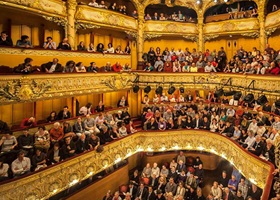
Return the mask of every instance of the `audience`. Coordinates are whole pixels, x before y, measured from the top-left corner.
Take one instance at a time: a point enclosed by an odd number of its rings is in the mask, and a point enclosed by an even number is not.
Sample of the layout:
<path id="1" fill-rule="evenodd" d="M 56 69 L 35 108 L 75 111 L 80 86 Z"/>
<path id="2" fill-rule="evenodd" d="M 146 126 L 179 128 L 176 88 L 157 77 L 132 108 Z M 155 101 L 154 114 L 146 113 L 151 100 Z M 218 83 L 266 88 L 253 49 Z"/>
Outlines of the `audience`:
<path id="1" fill-rule="evenodd" d="M 16 47 L 29 48 L 33 48 L 33 47 L 29 39 L 29 36 L 25 35 L 22 35 L 20 40 L 17 41 L 16 46 Z"/>
<path id="2" fill-rule="evenodd" d="M 11 38 L 8 36 L 7 32 L 3 31 L 1 33 L 0 42 L 0 46 L 13 46 L 13 42 Z"/>

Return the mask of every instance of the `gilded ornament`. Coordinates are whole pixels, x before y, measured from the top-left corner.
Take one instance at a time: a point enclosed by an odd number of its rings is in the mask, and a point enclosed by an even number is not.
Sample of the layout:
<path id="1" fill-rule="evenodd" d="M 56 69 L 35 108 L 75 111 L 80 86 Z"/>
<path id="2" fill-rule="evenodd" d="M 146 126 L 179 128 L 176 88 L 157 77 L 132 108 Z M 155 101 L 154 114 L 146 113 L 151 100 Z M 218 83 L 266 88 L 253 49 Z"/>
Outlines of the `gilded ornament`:
<path id="1" fill-rule="evenodd" d="M 67 19 L 65 18 L 51 16 L 47 16 L 43 15 L 41 16 L 48 21 L 54 22 L 55 23 L 60 26 L 66 26 L 67 24 Z"/>
<path id="2" fill-rule="evenodd" d="M 77 21 L 76 20 L 75 27 L 76 30 L 81 29 L 98 29 L 101 27 L 93 24 L 88 23 L 84 23 Z"/>
<path id="3" fill-rule="evenodd" d="M 260 37 L 260 33 L 258 32 L 254 32 L 250 33 L 242 33 L 241 35 L 243 36 L 255 38 Z"/>
<path id="4" fill-rule="evenodd" d="M 220 36 L 217 34 L 213 35 L 206 35 L 203 37 L 204 41 L 204 42 L 212 40 L 217 38 Z"/>
<path id="5" fill-rule="evenodd" d="M 162 35 L 160 34 L 154 34 L 144 33 L 144 40 L 150 40 L 156 38 L 162 37 Z"/>
<path id="6" fill-rule="evenodd" d="M 198 37 L 196 36 L 186 35 L 182 37 L 188 40 L 192 40 L 190 41 L 197 42 L 198 41 Z"/>

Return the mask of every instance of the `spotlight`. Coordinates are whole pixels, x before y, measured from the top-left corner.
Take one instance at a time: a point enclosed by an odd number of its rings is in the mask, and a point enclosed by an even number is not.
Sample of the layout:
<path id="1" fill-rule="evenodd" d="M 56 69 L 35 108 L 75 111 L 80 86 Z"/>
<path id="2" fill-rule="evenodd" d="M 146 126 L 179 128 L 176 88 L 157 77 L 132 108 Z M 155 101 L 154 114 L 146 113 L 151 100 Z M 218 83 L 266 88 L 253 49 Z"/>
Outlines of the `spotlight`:
<path id="1" fill-rule="evenodd" d="M 237 92 L 235 91 L 226 91 L 225 93 L 224 91 L 224 96 L 232 96 Z"/>
<path id="2" fill-rule="evenodd" d="M 214 3 L 217 3 L 218 1 L 219 0 L 214 0 Z"/>
<path id="3" fill-rule="evenodd" d="M 233 99 L 234 97 L 234 100 L 238 101 L 241 97 L 242 95 L 243 94 L 239 91 L 235 93 Z"/>
<path id="4" fill-rule="evenodd" d="M 214 97 L 218 98 L 223 95 L 224 92 L 222 88 L 220 89 L 215 91 L 214 96 Z"/>
<path id="5" fill-rule="evenodd" d="M 155 91 L 157 95 L 162 95 L 163 88 L 161 87 L 163 86 L 159 86 L 156 90 L 157 91 Z"/>
<path id="6" fill-rule="evenodd" d="M 244 99 L 245 102 L 247 103 L 251 103 L 254 99 L 254 95 L 251 93 L 249 94 L 247 94 Z"/>
<path id="7" fill-rule="evenodd" d="M 184 93 L 184 87 L 180 87 L 179 89 L 180 93 Z"/>
<path id="8" fill-rule="evenodd" d="M 139 87 L 138 85 L 134 85 L 133 88 L 133 92 L 136 93 L 138 92 L 140 88 Z"/>
<path id="9" fill-rule="evenodd" d="M 149 93 L 151 91 L 151 87 L 149 85 L 145 87 L 144 90 L 145 93 Z"/>
<path id="10" fill-rule="evenodd" d="M 267 97 L 265 95 L 261 95 L 261 97 L 260 95 L 257 101 L 257 103 L 260 105 L 264 105 L 267 101 L 268 103 Z"/>
<path id="11" fill-rule="evenodd" d="M 229 2 L 227 1 L 229 0 L 224 0 L 225 3 Z"/>
<path id="12" fill-rule="evenodd" d="M 168 89 L 168 94 L 170 94 L 170 95 L 174 93 L 175 92 L 175 88 L 176 87 L 172 86 Z"/>

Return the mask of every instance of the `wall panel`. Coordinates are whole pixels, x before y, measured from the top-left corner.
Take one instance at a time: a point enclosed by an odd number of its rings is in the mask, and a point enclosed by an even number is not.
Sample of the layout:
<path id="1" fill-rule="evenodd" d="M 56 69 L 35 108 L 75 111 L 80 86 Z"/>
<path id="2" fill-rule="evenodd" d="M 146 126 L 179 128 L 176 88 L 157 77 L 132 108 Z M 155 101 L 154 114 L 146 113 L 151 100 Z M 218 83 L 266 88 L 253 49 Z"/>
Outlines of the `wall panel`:
<path id="1" fill-rule="evenodd" d="M 270 47 L 274 48 L 275 50 L 279 50 L 280 48 L 279 49 L 280 34 L 280 29 L 276 30 L 268 39 L 268 44 L 270 44 Z"/>

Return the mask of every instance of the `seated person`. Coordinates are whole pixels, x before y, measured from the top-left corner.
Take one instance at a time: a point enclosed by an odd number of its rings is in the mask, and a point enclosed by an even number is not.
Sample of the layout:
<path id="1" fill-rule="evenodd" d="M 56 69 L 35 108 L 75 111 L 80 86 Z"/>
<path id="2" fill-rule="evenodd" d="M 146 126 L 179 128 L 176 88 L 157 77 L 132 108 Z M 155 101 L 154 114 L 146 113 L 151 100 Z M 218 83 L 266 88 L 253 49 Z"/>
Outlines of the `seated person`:
<path id="1" fill-rule="evenodd" d="M 77 50 L 80 51 L 86 51 L 87 49 L 85 46 L 85 45 L 83 41 L 81 41 L 77 47 Z"/>
<path id="2" fill-rule="evenodd" d="M 17 138 L 18 142 L 18 148 L 25 151 L 26 152 L 28 153 L 25 153 L 25 155 L 31 157 L 33 155 L 33 151 L 34 143 L 33 135 L 31 135 L 29 134 L 29 130 L 28 128 L 24 130 L 23 129 L 23 134 L 21 135 Z"/>
<path id="3" fill-rule="evenodd" d="M 57 62 L 60 61 L 56 58 L 54 58 L 52 62 L 49 62 L 42 65 L 41 66 L 42 71 L 48 73 L 58 72 L 62 72 L 63 70 L 63 68 L 61 64 Z"/>
<path id="4" fill-rule="evenodd" d="M 35 152 L 35 155 L 33 155 L 32 160 L 32 165 L 34 169 L 34 171 L 36 171 L 42 168 L 47 167 L 46 162 L 46 154 L 42 152 L 42 149 L 38 148 L 37 148 Z"/>
<path id="5" fill-rule="evenodd" d="M 88 5 L 94 7 L 99 7 L 98 2 L 97 4 L 96 0 L 92 0 L 91 3 L 90 1 Z"/>
<path id="6" fill-rule="evenodd" d="M 47 39 L 43 46 L 44 49 L 56 49 L 56 43 L 51 39 L 53 38 L 49 36 L 48 38 L 47 36 Z"/>
<path id="7" fill-rule="evenodd" d="M 9 165 L 6 163 L 4 163 L 4 159 L 2 158 L 0 158 L 0 182 L 4 181 L 9 179 L 8 175 Z"/>
<path id="8" fill-rule="evenodd" d="M 43 152 L 48 152 L 48 150 L 50 147 L 50 135 L 48 131 L 46 129 L 45 131 L 45 126 L 40 126 L 39 125 L 38 130 L 35 134 L 35 139 L 34 146 L 37 148 L 43 149 L 45 151 Z"/>
<path id="9" fill-rule="evenodd" d="M 26 174 L 30 172 L 31 164 L 30 159 L 28 157 L 24 157 L 24 152 L 22 151 L 21 150 L 18 154 L 18 158 L 12 162 L 11 167 L 11 169 L 14 175 L 14 177 L 18 177 L 22 175 Z"/>
<path id="10" fill-rule="evenodd" d="M 90 132 L 91 134 L 95 132 L 99 132 L 99 131 L 96 126 L 95 124 L 95 120 L 88 114 L 87 114 L 85 119 L 84 122 L 85 130 Z"/>
<path id="11" fill-rule="evenodd" d="M 64 137 L 76 137 L 76 135 L 73 131 L 73 127 L 71 126 L 69 122 L 64 121 L 63 124 L 63 129 Z"/>
<path id="12" fill-rule="evenodd" d="M 87 68 L 87 72 L 92 72 L 97 73 L 99 69 L 97 68 L 99 67 L 97 67 L 95 62 L 91 62 L 89 67 Z"/>
<path id="13" fill-rule="evenodd" d="M 127 62 L 122 69 L 122 71 L 126 72 L 130 72 L 131 71 L 131 67 Z"/>
<path id="14" fill-rule="evenodd" d="M 144 70 L 144 71 L 149 72 L 154 71 L 154 67 L 152 66 L 150 62 L 148 62 L 145 67 Z"/>
<path id="15" fill-rule="evenodd" d="M 121 127 L 119 129 L 119 133 L 120 137 L 124 137 L 128 135 L 126 125 L 125 123 L 122 123 Z"/>
<path id="16" fill-rule="evenodd" d="M 101 43 L 100 42 L 97 46 L 96 50 L 98 51 L 96 52 L 104 53 L 104 45 Z"/>
<path id="17" fill-rule="evenodd" d="M 89 150 L 90 150 L 89 142 L 86 138 L 86 136 L 83 132 L 80 137 L 76 143 L 76 152 L 77 154 L 85 152 Z"/>
<path id="18" fill-rule="evenodd" d="M 122 118 L 125 123 L 125 124 L 129 124 L 130 118 L 130 114 L 128 113 L 128 109 L 126 108 L 125 107 L 122 113 Z"/>
<path id="19" fill-rule="evenodd" d="M 47 117 L 46 121 L 49 123 L 50 123 L 54 122 L 58 120 L 57 117 L 58 117 L 56 113 L 56 111 L 52 111 L 48 117 Z"/>
<path id="20" fill-rule="evenodd" d="M 122 96 L 122 97 L 118 102 L 117 107 L 124 107 L 128 106 L 128 102 L 125 97 L 126 96 Z"/>
<path id="21" fill-rule="evenodd" d="M 59 50 L 71 50 L 71 45 L 69 43 L 68 38 L 65 38 L 61 41 L 63 42 L 60 42 L 57 48 Z"/>
<path id="22" fill-rule="evenodd" d="M 11 38 L 7 35 L 7 32 L 3 31 L 1 33 L 0 42 L 0 46 L 13 46 L 13 42 Z"/>
<path id="23" fill-rule="evenodd" d="M 27 74 L 32 73 L 36 71 L 40 71 L 40 69 L 38 68 L 33 68 L 32 63 L 33 59 L 29 58 L 25 58 L 24 63 L 20 64 L 16 67 L 14 68 L 14 72 L 16 73 L 20 73 Z"/>
<path id="24" fill-rule="evenodd" d="M 78 117 L 76 122 L 74 124 L 74 131 L 79 138 L 82 134 L 83 133 L 87 134 L 85 135 L 90 135 L 90 131 L 87 131 L 85 128 L 85 124 L 82 120 L 81 117 Z"/>
<path id="25" fill-rule="evenodd" d="M 79 73 L 84 72 L 86 72 L 86 69 L 82 62 L 79 62 L 76 64 L 75 71 Z"/>
<path id="26" fill-rule="evenodd" d="M 76 71 L 75 64 L 75 62 L 71 60 L 67 62 L 65 68 L 63 70 L 64 73 L 72 73 Z"/>
<path id="27" fill-rule="evenodd" d="M 28 128 L 37 126 L 37 125 L 36 121 L 34 117 L 29 117 L 31 118 L 26 118 L 22 120 L 20 127 L 21 128 Z"/>
<path id="28" fill-rule="evenodd" d="M 118 72 L 122 71 L 122 67 L 120 63 L 119 62 L 115 62 L 117 63 L 113 65 L 112 68 L 114 72 Z"/>
<path id="29" fill-rule="evenodd" d="M 123 54 L 123 50 L 122 52 L 121 47 L 119 44 L 115 50 L 115 53 L 118 54 Z"/>
<path id="30" fill-rule="evenodd" d="M 112 43 L 109 43 L 108 46 L 107 50 L 103 52 L 108 53 L 115 53 L 114 46 L 113 48 Z"/>
<path id="31" fill-rule="evenodd" d="M 48 161 L 48 165 L 54 164 L 57 163 L 62 160 L 62 151 L 59 147 L 59 143 L 55 142 L 57 143 L 54 143 L 53 149 L 51 149 L 48 153 L 47 159 Z"/>
<path id="32" fill-rule="evenodd" d="M 59 122 L 55 122 L 53 126 L 53 128 L 51 128 L 49 132 L 50 134 L 50 141 L 53 143 L 58 142 L 63 139 L 64 135 L 64 133 L 62 127 L 61 127 Z"/>
<path id="33" fill-rule="evenodd" d="M 1 153 L 9 153 L 14 151 L 15 153 L 15 148 L 18 144 L 18 143 L 15 136 L 12 135 L 12 132 L 6 132 L 4 136 L 3 135 L 0 141 Z"/>
<path id="34" fill-rule="evenodd" d="M 93 44 L 94 43 L 90 43 L 87 49 L 88 52 L 96 52 Z"/>
<path id="35" fill-rule="evenodd" d="M 91 103 L 87 103 L 86 105 L 80 108 L 79 113 L 81 115 L 86 116 L 88 114 L 92 114 L 91 111 L 92 104 Z"/>
<path id="36" fill-rule="evenodd" d="M 58 114 L 58 120 L 62 120 L 67 119 L 71 117 L 71 114 L 69 110 L 68 111 L 68 106 L 64 106 L 63 110 L 61 110 Z"/>
<path id="37" fill-rule="evenodd" d="M 75 155 L 76 150 L 76 146 L 74 142 L 71 139 L 71 137 L 67 137 L 63 140 L 65 141 L 61 149 L 62 149 L 62 158 L 63 160 L 71 157 Z"/>
<path id="38" fill-rule="evenodd" d="M 112 71 L 112 67 L 110 62 L 107 62 L 105 66 L 104 67 L 104 72 L 108 72 Z"/>
<path id="39" fill-rule="evenodd" d="M 97 149 L 100 145 L 100 141 L 99 137 L 94 134 L 91 134 L 89 141 L 90 150 L 97 150 Z"/>
<path id="40" fill-rule="evenodd" d="M 25 35 L 22 35 L 20 40 L 17 41 L 16 46 L 16 47 L 29 48 L 33 48 L 33 47 L 29 39 L 29 36 Z"/>
<path id="41" fill-rule="evenodd" d="M 105 108 L 104 109 L 104 105 L 102 101 L 99 101 L 98 107 L 97 105 L 95 111 L 98 112 L 104 112 Z"/>

